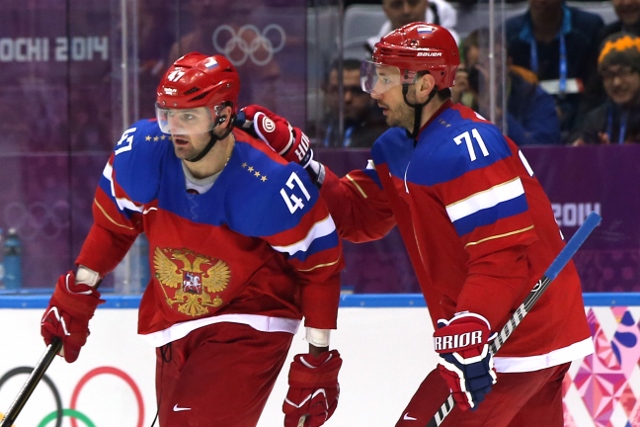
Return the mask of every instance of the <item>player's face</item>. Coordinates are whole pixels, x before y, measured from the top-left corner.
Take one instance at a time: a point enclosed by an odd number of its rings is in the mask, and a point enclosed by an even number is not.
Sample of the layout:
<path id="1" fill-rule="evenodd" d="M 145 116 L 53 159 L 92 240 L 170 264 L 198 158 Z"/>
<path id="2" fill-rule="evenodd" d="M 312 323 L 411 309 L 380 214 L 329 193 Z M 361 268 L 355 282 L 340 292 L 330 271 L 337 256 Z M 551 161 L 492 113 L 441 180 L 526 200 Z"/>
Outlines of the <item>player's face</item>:
<path id="1" fill-rule="evenodd" d="M 411 83 L 412 79 L 404 81 L 401 75 L 399 68 L 369 61 L 363 61 L 360 72 L 360 76 L 361 86 L 364 91 L 371 94 L 374 99 L 385 92 L 404 83 Z"/>
<path id="2" fill-rule="evenodd" d="M 194 134 L 188 135 L 172 134 L 171 138 L 174 146 L 174 151 L 176 156 L 181 159 L 191 159 L 199 155 L 209 142 L 211 138 L 211 134 L 209 132 L 202 134 Z"/>
<path id="3" fill-rule="evenodd" d="M 197 135 L 206 133 L 213 129 L 214 122 L 212 120 L 210 110 L 206 107 L 201 107 L 186 109 L 179 109 L 163 108 L 156 105 L 156 116 L 159 126 L 163 133 L 174 135 Z"/>
<path id="4" fill-rule="evenodd" d="M 414 98 L 415 85 L 413 84 L 415 73 L 409 73 L 406 79 L 401 76 L 400 71 L 397 67 L 377 64 L 369 62 L 364 62 L 361 71 L 361 83 L 364 90 L 370 93 L 371 97 L 375 100 L 386 118 L 386 123 L 390 126 L 397 126 L 412 130 L 413 128 L 414 116 L 413 109 L 406 104 L 402 92 L 402 87 L 403 83 L 409 83 L 409 89 L 408 98 L 411 102 L 415 102 Z"/>
<path id="5" fill-rule="evenodd" d="M 213 128 L 213 123 L 209 109 L 205 107 L 201 107 L 190 109 L 167 109 L 156 106 L 156 116 L 160 127 L 163 132 L 171 135 L 175 153 L 178 158 L 187 159 L 197 156 L 206 146 L 211 138 L 210 132 Z"/>
<path id="6" fill-rule="evenodd" d="M 376 94 L 372 93 L 372 96 L 382 110 L 386 123 L 390 126 L 404 127 L 409 130 L 413 130 L 414 116 L 414 111 L 405 101 L 402 92 L 402 86 L 396 86 L 391 89 L 380 94 Z M 414 95 L 415 85 L 410 85 L 407 97 L 411 102 L 415 102 Z"/>

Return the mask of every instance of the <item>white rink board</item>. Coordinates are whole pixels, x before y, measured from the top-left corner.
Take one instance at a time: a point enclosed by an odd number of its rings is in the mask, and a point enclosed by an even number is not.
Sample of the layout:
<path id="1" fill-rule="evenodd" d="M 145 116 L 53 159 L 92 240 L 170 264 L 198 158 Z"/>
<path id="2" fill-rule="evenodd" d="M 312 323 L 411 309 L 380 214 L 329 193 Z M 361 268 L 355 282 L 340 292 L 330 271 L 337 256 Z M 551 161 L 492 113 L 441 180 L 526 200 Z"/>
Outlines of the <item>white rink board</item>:
<path id="1" fill-rule="evenodd" d="M 341 352 L 344 362 L 340 376 L 341 396 L 337 411 L 325 426 L 330 427 L 364 426 L 373 427 L 393 426 L 413 393 L 424 377 L 437 363 L 431 344 L 432 329 L 426 308 L 363 308 L 341 307 L 339 318 L 340 330 L 332 335 L 332 346 Z M 91 335 L 76 364 L 68 364 L 58 357 L 46 373 L 59 392 L 63 408 L 70 408 L 74 391 L 82 379 L 93 372 L 99 374 L 88 379 L 77 395 L 76 409 L 98 427 L 125 427 L 150 426 L 156 411 L 154 393 L 154 349 L 135 334 L 137 310 L 100 308 L 91 323 Z M 45 349 L 38 331 L 42 309 L 0 309 L 0 338 L 2 353 L 0 360 L 0 375 L 4 377 L 14 368 L 34 365 Z M 56 407 L 53 395 L 46 383 L 41 382 L 15 424 L 16 427 L 44 427 L 43 421 Z M 594 422 L 576 385 L 571 384 L 565 400 L 570 416 L 566 426 L 595 427 L 603 424 Z M 286 393 L 286 371 L 280 376 L 258 427 L 282 426 L 281 403 Z M 624 308 L 594 307 L 593 312 L 602 330 L 601 341 L 612 340 Z M 0 411 L 5 411 L 26 379 L 26 373 L 12 377 L 0 385 Z M 627 421 L 638 416 L 638 404 L 631 412 L 615 402 L 610 418 L 611 427 L 624 427 Z M 640 403 L 640 369 L 637 364 L 627 387 Z M 290 356 L 307 350 L 302 328 L 295 337 Z M 124 380 L 128 377 L 143 397 L 142 419 L 133 388 Z M 628 307 L 637 329 L 640 307 Z M 600 359 L 611 368 L 610 353 L 604 349 Z M 573 364 L 570 377 L 575 377 L 582 364 Z M 70 419 L 66 416 L 61 426 L 72 426 Z M 90 425 L 80 421 L 76 421 L 77 426 Z M 46 426 L 55 426 L 55 421 L 51 420 Z"/>
<path id="2" fill-rule="evenodd" d="M 344 362 L 340 375 L 341 397 L 337 412 L 326 426 L 351 426 L 355 425 L 382 426 L 392 425 L 431 366 L 435 366 L 435 358 L 430 350 L 432 330 L 426 308 L 391 309 L 385 308 L 340 308 L 339 331 L 332 334 L 332 346 L 341 352 Z M 94 369 L 107 366 L 119 369 L 132 378 L 144 396 L 144 421 L 140 425 L 134 393 L 124 380 L 113 375 L 99 375 L 89 380 L 81 390 L 77 408 L 99 427 L 123 427 L 150 426 L 155 414 L 154 374 L 155 362 L 154 349 L 135 334 L 137 309 L 98 309 L 90 324 L 91 334 L 77 361 L 70 365 L 60 358 L 56 358 L 46 373 L 59 389 L 64 408 L 69 408 L 73 392 L 81 378 Z M 42 309 L 1 309 L 0 313 L 2 356 L 0 363 L 0 376 L 14 368 L 35 365 L 45 348 L 38 330 Z M 54 399 L 47 385 L 41 382 L 15 423 L 15 427 L 37 427 L 46 415 L 55 410 Z M 263 427 L 279 426 L 283 424 L 281 405 L 287 390 L 285 370 L 280 376 L 258 426 Z M 5 412 L 27 377 L 27 374 L 14 377 L 0 388 L 0 411 Z M 308 347 L 301 327 L 294 339 L 289 360 L 297 353 L 307 352 Z M 71 426 L 69 419 L 65 418 L 62 426 Z"/>

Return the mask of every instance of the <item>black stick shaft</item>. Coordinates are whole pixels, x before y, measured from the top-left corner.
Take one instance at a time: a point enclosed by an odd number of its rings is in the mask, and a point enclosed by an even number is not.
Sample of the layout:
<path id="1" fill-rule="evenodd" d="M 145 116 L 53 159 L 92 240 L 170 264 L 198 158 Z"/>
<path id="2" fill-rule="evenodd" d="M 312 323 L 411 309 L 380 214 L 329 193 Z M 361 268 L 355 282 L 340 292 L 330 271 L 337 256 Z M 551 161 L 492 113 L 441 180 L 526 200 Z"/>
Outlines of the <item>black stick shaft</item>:
<path id="1" fill-rule="evenodd" d="M 56 355 L 60 350 L 62 346 L 62 341 L 56 338 L 47 348 L 34 368 L 34 369 L 21 389 L 9 408 L 4 418 L 0 422 L 0 427 L 11 427 L 23 408 Z"/>
<path id="2" fill-rule="evenodd" d="M 536 284 L 520 306 L 516 310 L 513 315 L 503 327 L 498 335 L 490 345 L 490 350 L 493 355 L 499 350 L 515 329 L 521 322 L 551 283 L 566 265 L 589 235 L 601 221 L 601 217 L 596 212 L 592 212 L 585 221 L 569 241 Z M 440 427 L 455 405 L 455 402 L 451 394 L 427 424 L 426 427 Z"/>

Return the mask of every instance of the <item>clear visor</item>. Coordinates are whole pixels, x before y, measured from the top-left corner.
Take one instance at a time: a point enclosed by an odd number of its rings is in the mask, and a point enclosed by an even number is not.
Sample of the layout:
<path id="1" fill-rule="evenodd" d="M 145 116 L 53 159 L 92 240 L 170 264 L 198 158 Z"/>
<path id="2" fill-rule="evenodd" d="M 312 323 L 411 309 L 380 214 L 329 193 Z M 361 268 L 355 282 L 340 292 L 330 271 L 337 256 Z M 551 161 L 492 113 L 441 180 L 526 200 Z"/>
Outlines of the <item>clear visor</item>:
<path id="1" fill-rule="evenodd" d="M 372 94 L 381 94 L 394 87 L 403 84 L 409 84 L 414 83 L 416 72 L 410 71 L 403 76 L 398 67 L 376 63 L 369 61 L 363 61 L 361 67 L 360 74 L 361 88 L 366 92 Z"/>
<path id="2" fill-rule="evenodd" d="M 207 133 L 214 128 L 214 122 L 212 119 L 210 111 L 208 107 L 200 107 L 189 109 L 178 109 L 164 108 L 156 104 L 156 117 L 161 130 L 164 134 L 181 135 L 185 135 L 202 134 Z"/>

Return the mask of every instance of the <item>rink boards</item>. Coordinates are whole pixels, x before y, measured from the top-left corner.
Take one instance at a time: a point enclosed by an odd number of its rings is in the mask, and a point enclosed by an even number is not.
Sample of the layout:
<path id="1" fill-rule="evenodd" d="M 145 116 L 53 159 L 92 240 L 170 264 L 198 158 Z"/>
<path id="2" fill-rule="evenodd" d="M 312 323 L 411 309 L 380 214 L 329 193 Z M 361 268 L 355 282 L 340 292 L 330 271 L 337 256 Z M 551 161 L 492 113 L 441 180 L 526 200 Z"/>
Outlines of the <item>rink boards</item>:
<path id="1" fill-rule="evenodd" d="M 156 413 L 154 393 L 154 350 L 135 333 L 138 297 L 106 296 L 107 303 L 98 310 L 91 323 L 91 335 L 77 362 L 69 364 L 57 357 L 16 422 L 15 427 L 72 426 L 105 426 L 140 427 L 150 425 Z M 340 309 L 339 330 L 332 335 L 332 347 L 339 349 L 345 361 L 340 375 L 341 397 L 338 409 L 326 427 L 360 426 L 379 427 L 393 426 L 417 386 L 436 361 L 431 345 L 432 330 L 427 309 L 421 295 L 344 295 Z M 585 294 L 586 309 L 597 351 L 596 355 L 575 362 L 565 380 L 564 394 L 566 426 L 585 427 L 597 426 L 628 427 L 640 426 L 640 294 L 612 294 Z M 45 348 L 39 333 L 39 321 L 48 298 L 42 296 L 14 297 L 0 296 L 0 315 L 2 356 L 0 360 L 0 412 L 5 411 L 26 379 L 29 367 L 36 363 Z M 281 402 L 286 392 L 286 378 L 282 372 L 258 427 L 282 426 Z M 301 329 L 295 336 L 291 354 L 307 351 Z"/>

